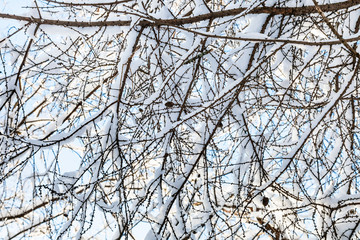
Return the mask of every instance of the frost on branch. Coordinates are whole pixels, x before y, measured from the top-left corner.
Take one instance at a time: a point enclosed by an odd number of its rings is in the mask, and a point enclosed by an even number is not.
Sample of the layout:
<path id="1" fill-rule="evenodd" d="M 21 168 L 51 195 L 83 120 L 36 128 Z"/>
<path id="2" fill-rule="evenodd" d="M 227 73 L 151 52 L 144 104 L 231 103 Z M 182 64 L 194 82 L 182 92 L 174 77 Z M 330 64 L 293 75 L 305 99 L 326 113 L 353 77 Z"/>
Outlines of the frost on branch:
<path id="1" fill-rule="evenodd" d="M 360 203 L 359 176 L 359 70 L 360 66 L 358 48 L 360 21 L 360 1 L 211 1 L 205 0 L 131 1 L 94 0 L 90 1 L 30 0 L 17 5 L 9 1 L 4 4 L 0 17 L 0 82 L 0 238 L 11 239 L 37 238 L 48 239 L 314 239 L 360 239 L 359 207 Z"/>

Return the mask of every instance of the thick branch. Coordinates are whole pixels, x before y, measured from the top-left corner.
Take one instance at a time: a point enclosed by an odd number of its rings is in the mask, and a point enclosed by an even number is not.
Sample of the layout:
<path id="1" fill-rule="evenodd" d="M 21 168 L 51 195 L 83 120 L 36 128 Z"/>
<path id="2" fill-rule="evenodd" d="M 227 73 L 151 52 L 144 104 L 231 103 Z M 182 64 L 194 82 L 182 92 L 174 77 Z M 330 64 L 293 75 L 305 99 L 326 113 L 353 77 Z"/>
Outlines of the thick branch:
<path id="1" fill-rule="evenodd" d="M 37 205 L 33 206 L 33 207 L 18 213 L 13 215 L 5 215 L 0 217 L 0 221 L 12 220 L 13 219 L 25 217 L 25 215 L 29 214 L 29 213 L 33 212 L 38 209 L 44 207 L 48 204 L 52 202 L 57 201 L 61 198 L 58 197 L 57 197 L 50 199 L 46 201 L 42 202 Z"/>
<path id="2" fill-rule="evenodd" d="M 89 27 L 112 26 L 130 26 L 131 22 L 130 20 L 124 21 L 100 21 L 94 22 L 72 21 L 65 21 L 21 16 L 10 14 L 0 13 L 0 18 L 12 19 L 17 20 L 40 24 L 65 26 L 80 27 Z M 247 8 L 237 8 L 233 9 L 225 10 L 203 14 L 196 16 L 183 18 L 160 20 L 162 19 L 150 20 L 152 21 L 146 20 L 140 22 L 140 25 L 145 26 L 177 25 L 189 24 L 212 19 L 238 15 L 247 10 Z M 304 6 L 300 7 L 261 7 L 253 9 L 246 14 L 261 14 L 284 15 L 292 15 L 296 16 L 317 13 L 317 10 L 315 6 Z M 360 4 L 360 0 L 351 0 L 353 1 L 348 1 L 330 4 L 319 5 L 323 12 L 329 12 L 343 10 Z"/>

